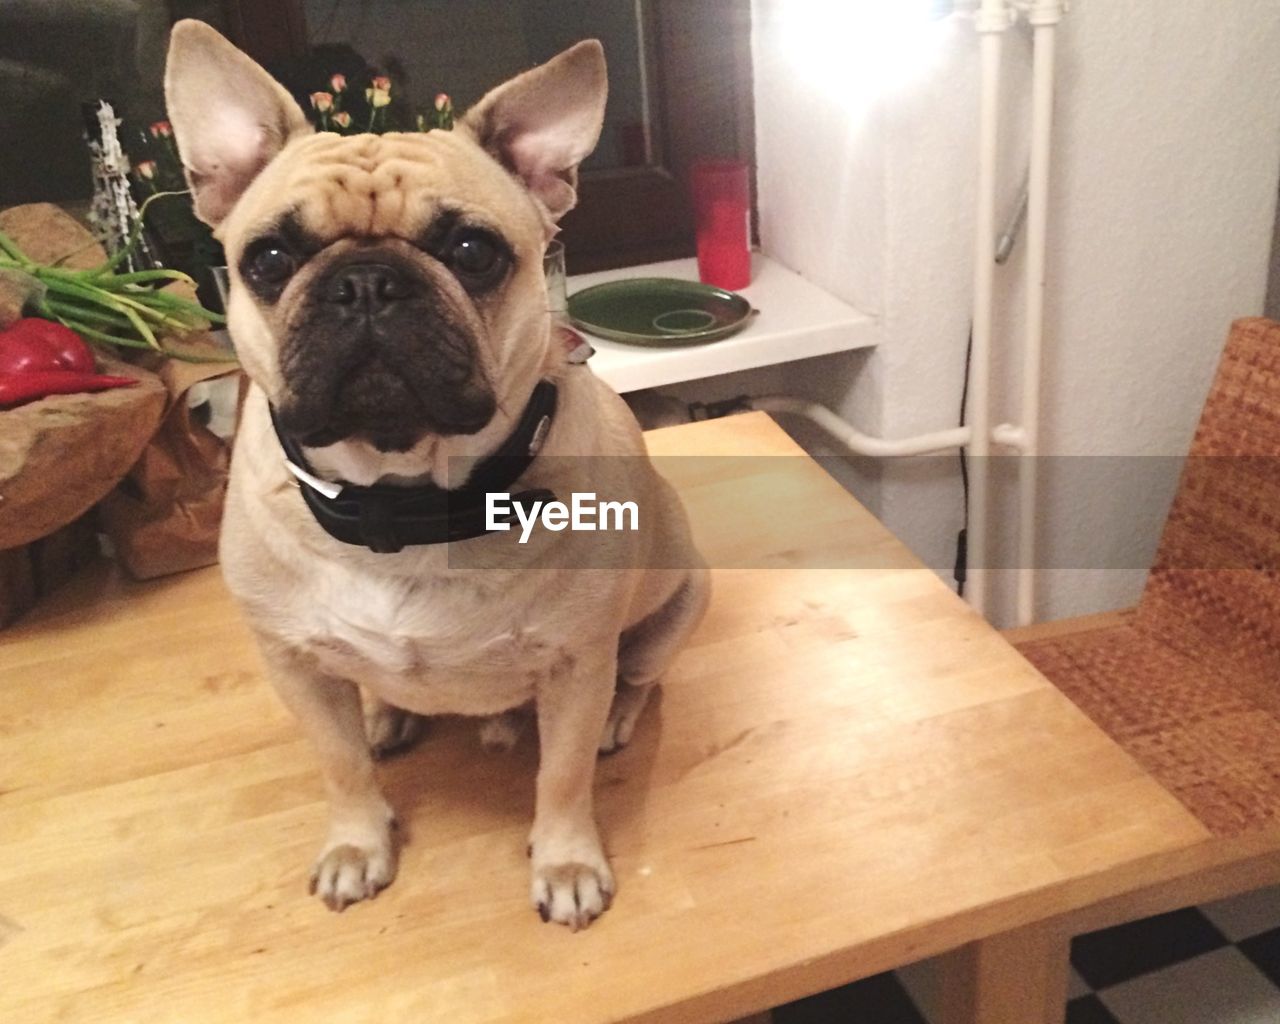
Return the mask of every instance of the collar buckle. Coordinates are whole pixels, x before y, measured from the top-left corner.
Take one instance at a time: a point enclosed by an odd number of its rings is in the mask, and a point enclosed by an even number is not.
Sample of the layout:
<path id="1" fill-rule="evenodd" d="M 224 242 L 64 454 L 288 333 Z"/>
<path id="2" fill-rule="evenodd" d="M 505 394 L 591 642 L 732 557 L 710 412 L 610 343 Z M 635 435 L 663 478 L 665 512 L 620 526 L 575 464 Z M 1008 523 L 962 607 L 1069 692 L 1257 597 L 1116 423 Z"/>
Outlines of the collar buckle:
<path id="1" fill-rule="evenodd" d="M 338 498 L 344 489 L 342 484 L 322 479 L 296 465 L 292 460 L 285 458 L 285 464 L 290 473 L 299 481 L 331 500 Z"/>
<path id="2" fill-rule="evenodd" d="M 548 434 L 551 423 L 551 417 L 548 413 L 540 419 L 529 442 L 527 450 L 527 454 L 531 456 L 536 456 L 539 452 Z"/>

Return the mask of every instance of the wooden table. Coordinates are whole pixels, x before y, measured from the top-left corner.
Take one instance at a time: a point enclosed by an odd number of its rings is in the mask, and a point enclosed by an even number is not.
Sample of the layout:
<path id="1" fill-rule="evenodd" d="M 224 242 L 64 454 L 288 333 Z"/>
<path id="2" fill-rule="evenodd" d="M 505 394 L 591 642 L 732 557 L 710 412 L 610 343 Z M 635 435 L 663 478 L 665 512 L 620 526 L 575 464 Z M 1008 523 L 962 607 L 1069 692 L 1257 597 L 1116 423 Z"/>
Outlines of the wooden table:
<path id="1" fill-rule="evenodd" d="M 1203 829 L 761 413 L 651 433 L 654 453 L 716 455 L 661 464 L 685 496 L 702 546 L 717 569 L 714 606 L 627 750 L 599 764 L 597 805 L 621 889 L 613 910 L 583 934 L 541 924 L 528 905 L 525 851 L 536 752 L 528 739 L 510 755 L 483 755 L 471 723 L 443 722 L 419 749 L 385 766 L 388 793 L 410 832 L 396 883 L 376 900 L 335 916 L 304 892 L 306 872 L 320 840 L 326 811 L 314 758 L 264 680 L 248 635 L 213 569 L 139 586 L 98 573 L 75 582 L 0 641 L 0 1019 L 144 1022 L 571 1022 L 725 1020 L 949 949 L 949 1019 L 1025 1024 L 1052 1019 L 1063 981 L 1062 941 L 1037 923 L 1136 884 L 1145 858 L 1202 841 Z"/>

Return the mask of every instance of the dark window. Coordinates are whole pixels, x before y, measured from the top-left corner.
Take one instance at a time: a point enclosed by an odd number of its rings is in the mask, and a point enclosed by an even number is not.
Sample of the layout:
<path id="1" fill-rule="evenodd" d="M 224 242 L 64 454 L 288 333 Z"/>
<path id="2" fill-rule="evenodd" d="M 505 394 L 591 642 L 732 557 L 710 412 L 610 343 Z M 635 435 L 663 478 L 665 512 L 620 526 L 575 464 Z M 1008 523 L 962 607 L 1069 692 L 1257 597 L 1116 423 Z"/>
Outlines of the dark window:
<path id="1" fill-rule="evenodd" d="M 693 236 L 686 184 L 689 167 L 698 158 L 736 157 L 750 160 L 753 152 L 750 53 L 750 0 L 372 0 L 170 0 L 166 3 L 81 3 L 77 0 L 11 0 L 0 8 L 0 205 L 45 199 L 70 204 L 88 199 L 91 187 L 80 104 L 106 97 L 124 120 L 121 141 L 135 160 L 146 157 L 147 126 L 164 117 L 162 81 L 168 26 L 179 17 L 197 17 L 216 26 L 300 95 L 322 87 L 334 71 L 358 78 L 375 70 L 392 75 L 400 113 L 429 109 L 437 92 L 448 91 L 461 111 L 490 87 L 587 36 L 603 39 L 610 67 L 610 102 L 600 147 L 582 168 L 579 205 L 561 225 L 572 273 L 693 254 Z"/>
<path id="2" fill-rule="evenodd" d="M 693 254 L 693 236 L 686 181 L 691 162 L 703 157 L 736 157 L 750 160 L 753 154 L 749 0 L 424 0 L 226 0 L 225 20 L 232 39 L 284 79 L 306 74 L 322 84 L 329 68 L 363 64 L 390 72 L 401 84 L 408 106 L 426 110 L 439 90 L 448 92 L 462 111 L 493 85 L 587 37 L 602 38 L 610 65 L 610 104 L 599 148 L 582 168 L 579 207 L 565 217 L 562 228 L 571 273 Z"/>

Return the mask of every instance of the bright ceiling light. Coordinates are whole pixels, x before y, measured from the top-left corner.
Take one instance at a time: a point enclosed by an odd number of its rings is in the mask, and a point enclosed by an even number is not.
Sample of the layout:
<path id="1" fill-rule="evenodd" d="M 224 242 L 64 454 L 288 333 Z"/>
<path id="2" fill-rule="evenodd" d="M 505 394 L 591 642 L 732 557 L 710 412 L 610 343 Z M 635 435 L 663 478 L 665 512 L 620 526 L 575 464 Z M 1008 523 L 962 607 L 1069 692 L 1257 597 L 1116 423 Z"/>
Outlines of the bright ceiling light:
<path id="1" fill-rule="evenodd" d="M 853 110 L 862 110 L 879 97 L 913 79 L 931 64 L 947 32 L 941 19 L 951 11 L 952 3 L 938 0 L 781 0 L 777 8 L 783 51 L 794 72 L 820 91 L 847 104 Z"/>

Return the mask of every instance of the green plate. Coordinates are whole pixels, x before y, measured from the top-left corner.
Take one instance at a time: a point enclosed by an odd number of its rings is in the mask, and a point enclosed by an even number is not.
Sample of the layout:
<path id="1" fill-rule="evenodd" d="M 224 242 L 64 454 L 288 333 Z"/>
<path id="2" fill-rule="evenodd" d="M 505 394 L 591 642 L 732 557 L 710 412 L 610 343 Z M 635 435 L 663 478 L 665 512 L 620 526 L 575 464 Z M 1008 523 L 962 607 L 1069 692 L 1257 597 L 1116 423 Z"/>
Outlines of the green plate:
<path id="1" fill-rule="evenodd" d="M 712 286 L 678 279 L 660 278 L 636 278 L 603 283 L 575 292 L 568 300 L 569 315 L 574 325 L 599 337 L 635 345 L 666 346 L 708 342 L 728 337 L 743 328 L 755 312 L 741 295 Z"/>

